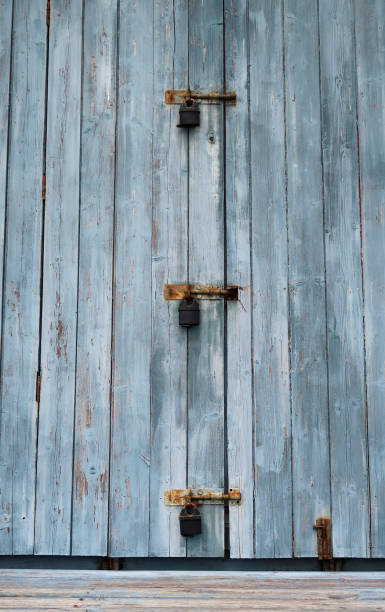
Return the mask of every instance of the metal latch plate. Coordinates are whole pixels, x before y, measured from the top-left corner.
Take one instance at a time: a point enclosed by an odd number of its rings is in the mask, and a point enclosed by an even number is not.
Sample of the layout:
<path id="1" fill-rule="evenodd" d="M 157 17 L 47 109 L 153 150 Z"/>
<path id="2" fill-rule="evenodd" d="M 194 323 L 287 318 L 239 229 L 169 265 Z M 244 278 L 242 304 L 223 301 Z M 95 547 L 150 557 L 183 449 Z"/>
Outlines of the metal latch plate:
<path id="1" fill-rule="evenodd" d="M 195 298 L 196 299 L 214 300 L 223 299 L 230 301 L 237 301 L 239 286 L 234 286 L 220 287 L 216 285 L 190 284 L 168 284 L 164 286 L 164 300 L 182 300 Z"/>
<path id="2" fill-rule="evenodd" d="M 232 505 L 239 505 L 241 502 L 241 494 L 239 488 L 229 488 L 228 493 L 224 493 L 223 489 L 201 489 L 182 489 L 166 490 L 164 493 L 164 503 L 169 506 L 181 506 L 193 502 L 200 505 L 220 505 L 228 502 Z"/>
<path id="3" fill-rule="evenodd" d="M 184 90 L 165 90 L 165 104 L 182 104 L 189 100 L 192 100 L 201 104 L 219 104 L 223 102 L 229 105 L 236 105 L 236 95 L 235 91 L 222 93 L 213 91 L 209 92 L 190 91 L 189 89 Z"/>

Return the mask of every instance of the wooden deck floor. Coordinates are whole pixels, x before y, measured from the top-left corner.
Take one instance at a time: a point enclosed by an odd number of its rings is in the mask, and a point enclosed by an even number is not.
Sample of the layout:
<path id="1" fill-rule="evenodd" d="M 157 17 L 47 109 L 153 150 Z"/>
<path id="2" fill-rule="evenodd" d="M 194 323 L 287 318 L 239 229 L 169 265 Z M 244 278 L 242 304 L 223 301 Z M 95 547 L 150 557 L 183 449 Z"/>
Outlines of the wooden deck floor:
<path id="1" fill-rule="evenodd" d="M 0 611 L 26 611 L 47 610 L 52 611 L 85 610 L 89 612 L 104 610 L 172 610 L 216 610 L 220 612 L 227 610 L 282 610 L 303 611 L 308 610 L 359 611 L 385 610 L 385 573 L 337 573 L 269 572 L 165 572 L 59 571 L 1 570 L 0 575 Z"/>

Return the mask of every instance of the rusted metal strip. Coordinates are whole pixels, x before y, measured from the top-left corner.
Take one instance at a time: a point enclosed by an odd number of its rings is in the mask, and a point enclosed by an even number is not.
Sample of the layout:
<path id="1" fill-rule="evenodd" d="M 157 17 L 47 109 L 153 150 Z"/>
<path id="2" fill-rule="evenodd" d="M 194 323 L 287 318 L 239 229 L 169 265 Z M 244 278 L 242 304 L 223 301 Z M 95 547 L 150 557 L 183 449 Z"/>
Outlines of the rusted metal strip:
<path id="1" fill-rule="evenodd" d="M 319 560 L 332 559 L 331 524 L 330 519 L 322 517 L 317 519 L 315 524 L 313 527 L 317 532 L 317 540 L 318 558 Z"/>
<path id="2" fill-rule="evenodd" d="M 45 201 L 46 199 L 46 176 L 47 175 L 43 174 L 42 179 L 42 200 Z"/>
<path id="3" fill-rule="evenodd" d="M 227 502 L 238 505 L 241 501 L 241 494 L 239 488 L 229 488 L 228 493 L 224 493 L 222 489 L 184 489 L 166 490 L 164 493 L 164 504 L 171 506 L 178 505 L 182 506 L 191 502 L 199 504 L 221 505 Z"/>
<path id="4" fill-rule="evenodd" d="M 40 373 L 37 373 L 36 380 L 36 393 L 35 398 L 38 405 L 40 403 L 41 387 L 41 377 Z"/>
<path id="5" fill-rule="evenodd" d="M 188 90 L 166 90 L 165 95 L 165 104 L 180 104 L 184 103 L 188 100 L 193 100 L 201 104 L 219 104 L 223 102 L 229 105 L 236 105 L 236 95 L 235 91 L 222 93 L 216 92 L 192 92 Z"/>
<path id="6" fill-rule="evenodd" d="M 226 288 L 222 288 L 215 285 L 187 284 L 168 284 L 164 286 L 164 300 L 179 300 L 195 298 L 198 299 L 226 299 L 230 301 L 238 301 L 238 286 L 227 286 Z"/>

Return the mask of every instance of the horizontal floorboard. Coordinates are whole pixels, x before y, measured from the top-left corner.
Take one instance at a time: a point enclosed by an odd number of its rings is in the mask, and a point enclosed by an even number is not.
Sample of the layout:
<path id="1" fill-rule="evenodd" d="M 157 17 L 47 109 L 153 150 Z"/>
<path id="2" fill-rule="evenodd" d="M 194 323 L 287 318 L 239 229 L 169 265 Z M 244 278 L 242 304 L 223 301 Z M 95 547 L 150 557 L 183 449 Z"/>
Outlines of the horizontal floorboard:
<path id="1" fill-rule="evenodd" d="M 369 573 L 287 572 L 178 572 L 164 571 L 150 572 L 72 571 L 49 571 L 3 570 L 0 576 L 0 610 L 68 610 L 74 608 L 92 610 L 124 610 L 129 606 L 131 610 L 153 609 L 188 610 L 208 609 L 271 610 L 279 609 L 296 610 L 330 610 L 385 610 L 385 572 Z"/>

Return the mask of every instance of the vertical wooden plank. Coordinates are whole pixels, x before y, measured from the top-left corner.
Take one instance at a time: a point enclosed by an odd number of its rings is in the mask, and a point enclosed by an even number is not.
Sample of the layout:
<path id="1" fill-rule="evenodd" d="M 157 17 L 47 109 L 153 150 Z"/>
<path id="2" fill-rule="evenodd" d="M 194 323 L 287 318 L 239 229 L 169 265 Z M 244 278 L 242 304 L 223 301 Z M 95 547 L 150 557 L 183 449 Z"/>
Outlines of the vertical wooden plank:
<path id="1" fill-rule="evenodd" d="M 114 194 L 115 119 L 115 73 L 117 32 L 116 21 L 117 17 L 116 0 L 101 0 L 96 3 L 85 3 L 84 28 L 83 103 L 81 133 L 81 191 L 77 355 L 76 378 L 76 414 L 72 538 L 72 555 L 105 555 L 107 550 L 108 500 L 109 477 L 111 325 L 113 228 Z"/>
<path id="2" fill-rule="evenodd" d="M 326 343 L 324 252 L 323 243 L 323 217 L 320 124 L 319 54 L 317 3 L 306 0 L 286 0 L 284 22 L 287 125 L 287 152 L 289 255 L 290 321 L 292 356 L 293 513 L 294 519 L 294 556 L 312 557 L 316 554 L 316 539 L 313 525 L 317 517 L 330 515 L 330 488 Z"/>
<path id="3" fill-rule="evenodd" d="M 2 304 L 3 277 L 4 259 L 3 261 L 4 248 L 5 220 L 7 177 L 8 133 L 9 98 L 10 76 L 11 67 L 12 21 L 13 3 L 8 0 L 1 0 L 0 3 L 0 140 L 1 144 L 0 149 L 0 255 L 1 259 L 0 266 L 0 304 Z M 0 315 L 0 347 L 1 343 L 2 320 Z M 1 511 L 1 502 L 0 504 L 0 513 Z"/>
<path id="4" fill-rule="evenodd" d="M 282 3 L 265 1 L 250 4 L 250 97 L 251 131 L 253 308 L 253 353 L 254 375 L 255 427 L 255 553 L 258 558 L 290 557 L 292 552 L 291 425 L 290 404 L 288 324 L 288 262 L 285 183 L 285 149 Z"/>
<path id="5" fill-rule="evenodd" d="M 200 301 L 201 321 L 199 326 L 188 331 L 188 484 L 193 487 L 223 487 L 224 475 L 224 304 L 220 301 Z M 223 283 L 224 274 L 223 159 L 223 109 L 221 105 L 205 106 L 201 106 L 201 124 L 199 129 L 191 130 L 189 136 L 189 278 L 191 282 L 212 283 Z M 210 2 L 199 0 L 189 0 L 189 77 L 191 90 L 223 90 L 223 25 L 222 2 Z M 187 542 L 188 556 L 222 556 L 224 552 L 223 506 L 208 506 L 203 509 L 202 535 Z"/>
<path id="6" fill-rule="evenodd" d="M 188 57 L 188 18 L 187 3 L 182 0 L 158 0 L 154 6 L 154 76 L 153 218 L 152 275 L 152 361 L 151 430 L 150 507 L 150 555 L 178 557 L 186 555 L 186 540 L 180 534 L 178 515 L 181 508 L 165 506 L 163 496 L 165 489 L 186 488 L 186 468 L 187 446 L 186 432 L 187 404 L 187 337 L 186 330 L 178 326 L 178 302 L 165 302 L 163 296 L 163 285 L 170 282 L 185 282 L 187 275 L 187 252 L 188 196 L 187 153 L 188 135 L 186 131 L 176 127 L 179 119 L 179 107 L 164 105 L 164 91 L 170 88 L 184 89 L 187 85 Z"/>
<path id="7" fill-rule="evenodd" d="M 364 366 L 362 293 L 360 251 L 360 211 L 359 207 L 356 116 L 356 95 L 353 0 L 327 0 L 320 3 L 320 61 L 325 213 L 325 248 L 326 258 L 329 385 L 333 555 L 337 557 L 368 557 L 369 539 L 368 490 Z"/>
<path id="8" fill-rule="evenodd" d="M 152 167 L 153 77 L 153 1 L 147 0 L 142 2 L 120 1 L 119 80 L 119 99 L 117 153 L 116 206 L 116 246 L 115 269 L 113 397 L 110 511 L 110 554 L 117 556 L 147 556 L 149 540 L 149 477 L 151 460 L 150 441 L 151 390 L 151 306 Z"/>
<path id="9" fill-rule="evenodd" d="M 46 194 L 45 241 L 43 271 L 43 304 L 41 350 L 41 399 L 40 403 L 35 542 L 35 554 L 69 555 L 70 551 L 74 409 L 75 383 L 78 256 L 79 185 L 81 75 L 82 33 L 82 4 L 74 1 L 54 0 L 51 4 L 48 92 L 46 167 Z"/>
<path id="10" fill-rule="evenodd" d="M 357 55 L 359 152 L 361 179 L 363 275 L 364 285 L 364 309 L 366 336 L 366 361 L 371 504 L 372 546 L 372 557 L 381 557 L 385 556 L 385 471 L 384 467 L 385 445 L 384 402 L 385 378 L 384 374 L 385 352 L 385 289 L 384 272 L 385 250 L 385 151 L 384 146 L 385 110 L 385 4 L 380 0 L 374 0 L 369 3 L 355 2 Z"/>
<path id="11" fill-rule="evenodd" d="M 1 433 L 0 468 L 2 523 L 5 528 L 0 531 L 0 549 L 2 554 L 29 554 L 33 553 L 35 496 L 36 427 L 37 414 L 36 393 L 36 378 L 38 363 L 40 305 L 40 281 L 44 115 L 46 55 L 46 34 L 45 1 L 28 2 L 24 0 L 16 0 L 14 6 L 14 24 L 12 58 L 11 113 L 9 145 L 4 307 L 1 376 Z"/>
<path id="12" fill-rule="evenodd" d="M 242 493 L 242 505 L 229 507 L 230 535 L 230 553 L 232 558 L 250 558 L 254 556 L 253 531 L 254 526 L 253 511 L 254 506 L 253 465 L 253 422 L 251 350 L 251 275 L 250 252 L 250 211 L 251 197 L 249 181 L 249 166 L 250 160 L 249 139 L 248 88 L 248 5 L 240 0 L 225 0 L 225 75 L 226 89 L 237 93 L 237 107 L 227 107 L 225 111 L 226 125 L 226 205 L 227 227 L 227 276 L 229 284 L 237 284 L 243 288 L 239 302 L 227 304 L 227 387 L 228 471 L 229 487 L 239 487 Z"/>
<path id="13" fill-rule="evenodd" d="M 5 264 L 5 253 L 4 249 L 6 204 L 7 194 L 7 167 L 9 124 L 8 126 L 9 107 L 12 33 L 12 21 L 13 3 L 8 0 L 1 0 L 0 5 L 0 144 L 0 259 L 0 304 L 2 309 L 3 301 L 3 275 Z M 4 484 L 6 480 L 8 468 L 0 467 L 0 553 L 4 554 L 12 550 L 12 536 L 10 530 L 11 511 L 9 505 L 9 494 L 4 496 Z M 3 437 L 5 431 L 3 425 L 3 410 L 0 406 L 0 458 L 8 449 L 8 444 Z M 2 341 L 2 329 L 3 321 L 1 312 L 0 319 L 0 348 Z M 1 450 L 4 445 L 4 451 Z"/>

